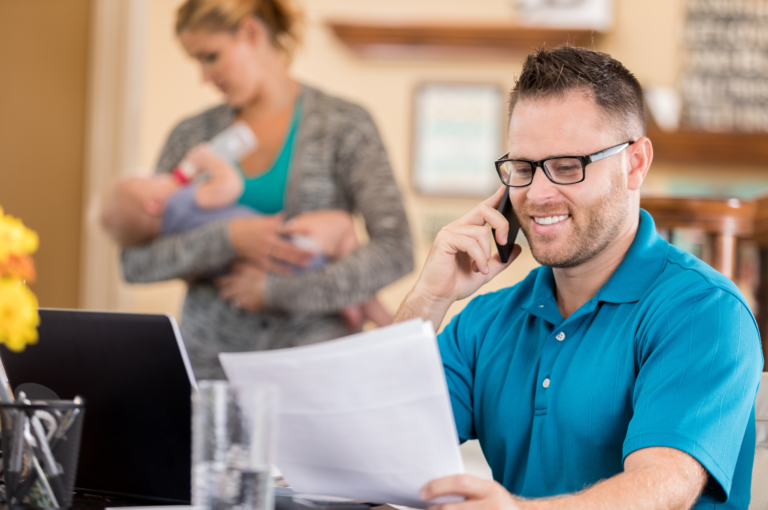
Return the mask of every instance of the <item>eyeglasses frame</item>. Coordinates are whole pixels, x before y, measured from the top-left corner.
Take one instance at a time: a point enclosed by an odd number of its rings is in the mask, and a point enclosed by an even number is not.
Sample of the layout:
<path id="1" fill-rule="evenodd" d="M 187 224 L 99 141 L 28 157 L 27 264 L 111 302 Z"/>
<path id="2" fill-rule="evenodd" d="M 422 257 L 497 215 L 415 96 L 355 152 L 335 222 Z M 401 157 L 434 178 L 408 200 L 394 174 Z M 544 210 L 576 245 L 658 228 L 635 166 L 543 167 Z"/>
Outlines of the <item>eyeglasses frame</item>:
<path id="1" fill-rule="evenodd" d="M 557 156 L 551 157 L 538 161 L 533 161 L 521 159 L 511 159 L 506 157 L 510 154 L 508 152 L 495 161 L 495 166 L 500 179 L 505 186 L 510 187 L 526 187 L 532 184 L 537 168 L 541 168 L 548 179 L 553 183 L 559 185 L 567 185 L 576 184 L 584 181 L 586 177 L 586 166 L 591 163 L 598 161 L 617 154 L 627 147 L 635 143 L 634 140 L 619 144 L 586 156 Z M 554 180 L 545 166 L 545 162 L 556 159 L 575 159 L 581 161 L 582 171 L 582 179 L 568 183 L 559 183 Z M 531 181 L 527 184 L 521 185 L 514 185 L 505 183 L 502 177 L 500 168 L 501 164 L 508 161 L 515 161 L 529 163 L 532 167 Z"/>

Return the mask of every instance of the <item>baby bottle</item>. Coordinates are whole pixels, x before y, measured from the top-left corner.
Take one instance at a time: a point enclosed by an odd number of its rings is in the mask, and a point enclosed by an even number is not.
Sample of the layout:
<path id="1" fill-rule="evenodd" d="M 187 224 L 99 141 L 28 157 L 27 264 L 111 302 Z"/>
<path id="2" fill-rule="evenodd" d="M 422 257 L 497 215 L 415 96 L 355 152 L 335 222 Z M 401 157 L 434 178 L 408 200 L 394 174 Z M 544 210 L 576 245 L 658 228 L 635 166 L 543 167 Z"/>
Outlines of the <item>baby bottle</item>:
<path id="1" fill-rule="evenodd" d="M 239 121 L 232 124 L 209 141 L 210 148 L 217 156 L 230 161 L 237 161 L 254 150 L 258 143 L 256 137 L 245 122 Z M 183 160 L 173 171 L 174 176 L 183 184 L 189 183 L 194 177 L 198 170 L 193 163 L 187 160 Z"/>

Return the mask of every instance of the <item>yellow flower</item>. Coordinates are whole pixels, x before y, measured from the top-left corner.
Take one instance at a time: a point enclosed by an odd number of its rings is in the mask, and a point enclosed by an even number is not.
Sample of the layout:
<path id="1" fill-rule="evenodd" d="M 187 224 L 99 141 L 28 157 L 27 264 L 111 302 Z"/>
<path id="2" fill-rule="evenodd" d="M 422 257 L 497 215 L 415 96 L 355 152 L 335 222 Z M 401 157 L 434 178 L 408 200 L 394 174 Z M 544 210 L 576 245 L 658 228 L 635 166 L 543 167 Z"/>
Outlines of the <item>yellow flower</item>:
<path id="1" fill-rule="evenodd" d="M 0 206 L 0 263 L 5 263 L 11 255 L 19 256 L 28 255 L 36 251 L 39 244 L 39 239 L 37 234 L 33 231 L 25 227 L 21 220 L 8 215 L 3 215 L 3 211 Z"/>
<path id="2" fill-rule="evenodd" d="M 0 342 L 5 343 L 10 350 L 17 352 L 23 351 L 27 344 L 35 344 L 38 338 L 37 327 L 39 323 L 38 308 L 38 302 L 34 294 L 25 285 L 6 279 L 0 279 Z"/>

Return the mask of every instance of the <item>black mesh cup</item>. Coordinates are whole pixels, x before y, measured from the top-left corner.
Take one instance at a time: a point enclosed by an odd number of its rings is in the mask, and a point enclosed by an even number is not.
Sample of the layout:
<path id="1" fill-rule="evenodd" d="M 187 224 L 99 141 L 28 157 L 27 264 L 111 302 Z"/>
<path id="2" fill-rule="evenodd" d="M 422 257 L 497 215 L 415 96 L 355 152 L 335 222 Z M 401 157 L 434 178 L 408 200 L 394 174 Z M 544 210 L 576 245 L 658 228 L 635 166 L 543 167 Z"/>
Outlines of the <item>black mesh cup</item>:
<path id="1" fill-rule="evenodd" d="M 78 459 L 81 433 L 85 410 L 83 402 L 52 400 L 48 401 L 34 401 L 30 404 L 12 403 L 0 403 L 0 422 L 2 433 L 2 467 L 5 486 L 5 502 L 11 508 L 67 508 L 71 506 Z"/>

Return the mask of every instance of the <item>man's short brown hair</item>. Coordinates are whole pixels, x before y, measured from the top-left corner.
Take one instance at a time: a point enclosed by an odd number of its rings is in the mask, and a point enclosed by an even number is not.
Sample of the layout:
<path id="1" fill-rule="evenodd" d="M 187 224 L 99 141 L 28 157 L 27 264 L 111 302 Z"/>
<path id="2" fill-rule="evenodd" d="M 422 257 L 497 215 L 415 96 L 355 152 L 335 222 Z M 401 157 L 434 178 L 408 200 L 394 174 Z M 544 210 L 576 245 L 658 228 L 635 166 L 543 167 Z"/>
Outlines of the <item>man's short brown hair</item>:
<path id="1" fill-rule="evenodd" d="M 646 127 L 642 87 L 634 75 L 619 62 L 607 54 L 585 48 L 565 45 L 551 49 L 540 48 L 528 56 L 509 96 L 509 114 L 510 118 L 518 101 L 523 100 L 561 97 L 575 91 L 584 91 L 593 99 L 605 115 L 607 120 L 615 125 L 620 134 L 627 139 L 622 141 L 635 140 L 646 133 Z"/>

